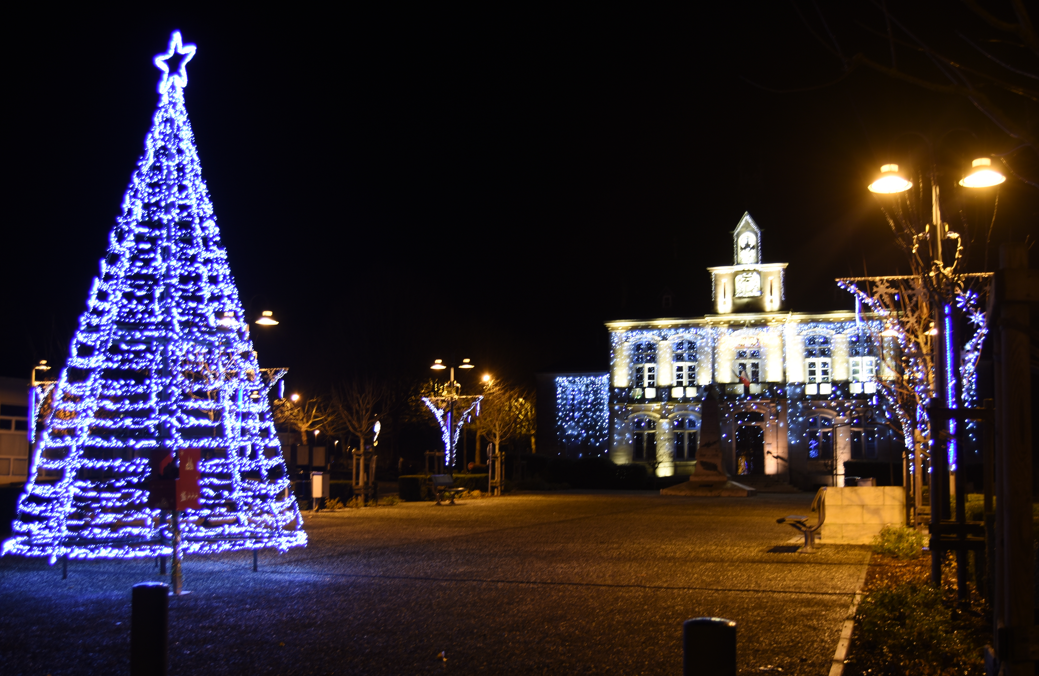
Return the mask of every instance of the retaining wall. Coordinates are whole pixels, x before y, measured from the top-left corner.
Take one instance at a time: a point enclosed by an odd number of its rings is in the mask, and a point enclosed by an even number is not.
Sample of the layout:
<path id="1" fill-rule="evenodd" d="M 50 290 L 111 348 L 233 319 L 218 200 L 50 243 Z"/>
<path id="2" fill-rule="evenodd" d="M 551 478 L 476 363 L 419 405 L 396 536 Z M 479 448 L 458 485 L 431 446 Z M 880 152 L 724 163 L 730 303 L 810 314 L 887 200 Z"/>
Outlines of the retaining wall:
<path id="1" fill-rule="evenodd" d="M 821 533 L 821 544 L 869 544 L 885 525 L 904 525 L 905 519 L 904 486 L 884 486 L 880 487 L 831 487 L 826 489 L 826 518 Z"/>

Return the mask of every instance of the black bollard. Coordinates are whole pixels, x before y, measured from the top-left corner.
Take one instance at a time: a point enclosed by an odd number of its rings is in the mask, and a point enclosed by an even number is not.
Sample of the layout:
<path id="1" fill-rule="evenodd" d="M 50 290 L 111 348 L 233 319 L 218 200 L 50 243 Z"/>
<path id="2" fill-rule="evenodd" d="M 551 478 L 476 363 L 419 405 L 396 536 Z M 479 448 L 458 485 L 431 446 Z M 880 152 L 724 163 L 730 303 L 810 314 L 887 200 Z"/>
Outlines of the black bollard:
<path id="1" fill-rule="evenodd" d="M 736 623 L 727 619 L 703 617 L 687 620 L 683 625 L 683 676 L 737 676 L 737 666 Z"/>
<path id="2" fill-rule="evenodd" d="M 132 592 L 131 648 L 131 676 L 166 676 L 168 664 L 168 608 L 169 588 L 167 584 L 156 582 L 147 582 L 134 585 Z"/>

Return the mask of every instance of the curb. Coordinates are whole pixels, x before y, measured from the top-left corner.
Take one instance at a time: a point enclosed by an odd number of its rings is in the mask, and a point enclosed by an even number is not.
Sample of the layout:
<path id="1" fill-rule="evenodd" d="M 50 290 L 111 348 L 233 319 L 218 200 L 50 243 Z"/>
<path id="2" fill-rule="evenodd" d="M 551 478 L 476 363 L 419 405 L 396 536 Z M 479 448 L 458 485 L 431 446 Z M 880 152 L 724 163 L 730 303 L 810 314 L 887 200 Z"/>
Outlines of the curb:
<path id="1" fill-rule="evenodd" d="M 859 604 L 863 596 L 862 591 L 868 570 L 869 561 L 872 557 L 872 553 L 867 561 L 857 587 L 858 591 L 855 593 L 844 623 L 831 665 L 829 676 L 842 676 L 844 671 L 844 665 L 851 642 L 854 625 L 854 618 Z"/>

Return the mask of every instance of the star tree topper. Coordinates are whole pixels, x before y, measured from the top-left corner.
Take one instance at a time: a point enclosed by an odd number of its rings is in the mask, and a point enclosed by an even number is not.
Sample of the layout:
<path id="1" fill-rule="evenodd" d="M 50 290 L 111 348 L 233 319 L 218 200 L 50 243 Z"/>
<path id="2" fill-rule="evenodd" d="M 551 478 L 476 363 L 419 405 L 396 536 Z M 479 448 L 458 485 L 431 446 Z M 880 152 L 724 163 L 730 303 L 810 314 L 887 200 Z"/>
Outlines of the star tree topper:
<path id="1" fill-rule="evenodd" d="M 157 88 L 160 94 L 165 94 L 172 84 L 181 89 L 186 86 L 188 80 L 186 72 L 186 65 L 194 57 L 197 47 L 193 44 L 183 44 L 180 30 L 175 30 L 171 35 L 167 53 L 154 56 L 155 66 L 162 71 L 162 76 Z M 175 73 L 171 77 L 167 61 L 176 54 L 183 56 Z"/>

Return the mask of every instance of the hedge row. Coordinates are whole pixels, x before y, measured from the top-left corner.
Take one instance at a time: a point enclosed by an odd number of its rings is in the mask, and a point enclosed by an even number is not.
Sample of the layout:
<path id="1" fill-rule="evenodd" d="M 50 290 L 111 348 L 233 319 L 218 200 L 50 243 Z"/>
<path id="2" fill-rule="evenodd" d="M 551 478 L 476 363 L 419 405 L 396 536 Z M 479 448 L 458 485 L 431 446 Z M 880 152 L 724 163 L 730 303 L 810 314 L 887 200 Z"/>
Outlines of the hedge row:
<path id="1" fill-rule="evenodd" d="M 534 455 L 523 455 L 521 460 L 526 478 L 518 485 L 530 490 L 546 490 L 552 487 L 567 486 L 574 488 L 589 489 L 642 490 L 653 488 L 653 481 L 646 466 L 639 464 L 616 465 L 608 459 L 595 457 L 572 459 Z M 434 499 L 431 487 L 431 480 L 428 475 L 402 475 L 398 480 L 400 498 L 404 501 L 422 501 Z M 486 491 L 488 487 L 488 474 L 454 474 L 454 486 L 472 490 Z M 507 483 L 506 490 L 511 486 Z"/>
<path id="2" fill-rule="evenodd" d="M 344 504 L 354 497 L 352 483 L 352 481 L 334 480 L 329 482 L 329 498 L 334 498 L 339 500 Z M 312 498 L 311 481 L 298 481 L 293 483 L 293 492 L 298 501 L 306 505 L 309 509 L 309 503 Z"/>
<path id="3" fill-rule="evenodd" d="M 399 497 L 403 501 L 431 501 L 435 499 L 432 489 L 432 481 L 429 475 L 403 475 L 398 478 Z M 469 491 L 475 490 L 486 491 L 488 487 L 488 474 L 453 474 L 453 487 L 463 488 Z"/>
<path id="4" fill-rule="evenodd" d="M 525 475 L 535 479 L 542 479 L 548 484 L 566 484 L 573 488 L 594 489 L 640 490 L 653 487 L 647 466 L 640 464 L 617 465 L 607 458 L 592 457 L 573 459 L 533 455 L 522 456 Z"/>

